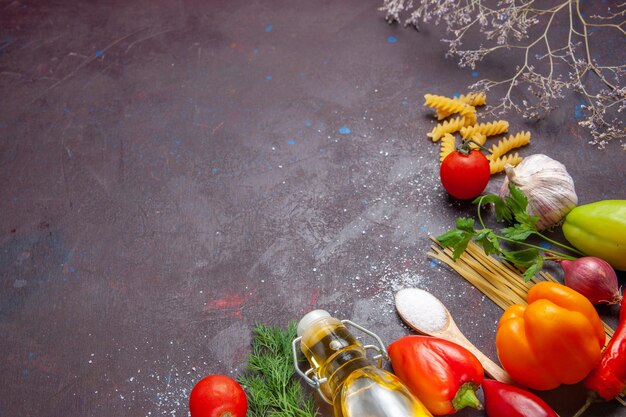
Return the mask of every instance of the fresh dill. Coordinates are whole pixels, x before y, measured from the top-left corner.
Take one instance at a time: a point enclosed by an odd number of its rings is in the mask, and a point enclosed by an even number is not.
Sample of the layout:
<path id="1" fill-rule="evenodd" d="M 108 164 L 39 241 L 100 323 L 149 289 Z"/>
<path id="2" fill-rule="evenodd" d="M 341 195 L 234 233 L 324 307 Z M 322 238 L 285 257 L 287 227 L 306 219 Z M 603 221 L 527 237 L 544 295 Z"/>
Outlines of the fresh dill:
<path id="1" fill-rule="evenodd" d="M 292 342 L 296 337 L 296 322 L 290 322 L 285 330 L 277 326 L 269 326 L 262 324 L 257 324 L 253 330 L 253 339 L 247 365 L 247 371 L 238 380 L 247 393 L 249 406 L 247 417 L 314 417 L 319 415 L 310 394 L 304 392 L 299 380 L 296 379 L 292 356 Z"/>

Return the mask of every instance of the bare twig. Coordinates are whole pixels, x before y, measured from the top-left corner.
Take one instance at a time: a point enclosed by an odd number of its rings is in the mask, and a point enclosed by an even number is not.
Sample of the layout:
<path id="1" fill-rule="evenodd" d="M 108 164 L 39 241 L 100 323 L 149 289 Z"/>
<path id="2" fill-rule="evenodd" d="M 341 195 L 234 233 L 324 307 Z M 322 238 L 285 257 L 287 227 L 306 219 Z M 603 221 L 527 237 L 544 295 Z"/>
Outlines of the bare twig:
<path id="1" fill-rule="evenodd" d="M 404 19 L 405 25 L 412 25 L 419 29 L 419 22 L 443 23 L 451 38 L 442 40 L 450 46 L 447 55 L 458 57 L 460 67 L 472 67 L 490 55 L 499 52 L 518 52 L 520 60 L 510 75 L 499 80 L 483 79 L 470 87 L 476 90 L 502 89 L 503 95 L 496 105 L 489 107 L 491 113 L 502 113 L 514 108 L 528 118 L 540 118 L 556 106 L 555 102 L 564 97 L 565 92 L 574 91 L 580 94 L 581 102 L 575 110 L 580 125 L 588 128 L 593 138 L 590 143 L 602 148 L 612 139 L 623 141 L 626 137 L 625 119 L 620 113 L 626 110 L 626 88 L 622 84 L 626 71 L 623 56 L 619 57 L 626 32 L 626 3 L 597 2 L 588 13 L 581 9 L 580 0 L 558 0 L 537 2 L 533 0 L 383 0 L 382 10 L 390 23 Z M 614 58 L 614 54 L 606 48 L 602 55 L 594 47 L 593 39 L 602 34 L 617 37 L 617 65 L 602 63 L 596 60 Z M 464 45 L 472 39 L 482 42 L 476 49 Z"/>

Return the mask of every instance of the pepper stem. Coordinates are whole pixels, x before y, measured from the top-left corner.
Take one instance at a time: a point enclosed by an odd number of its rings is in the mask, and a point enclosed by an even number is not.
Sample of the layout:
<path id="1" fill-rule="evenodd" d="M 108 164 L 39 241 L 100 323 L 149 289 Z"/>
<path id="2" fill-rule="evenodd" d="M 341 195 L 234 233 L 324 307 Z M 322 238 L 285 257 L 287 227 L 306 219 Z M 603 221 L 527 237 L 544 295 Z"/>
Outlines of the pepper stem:
<path id="1" fill-rule="evenodd" d="M 595 395 L 592 391 L 587 397 L 586 401 L 582 407 L 577 411 L 573 417 L 580 417 L 590 406 L 597 399 L 597 395 Z"/>
<path id="2" fill-rule="evenodd" d="M 477 397 L 475 391 L 479 388 L 476 384 L 471 382 L 467 382 L 460 387 L 452 400 L 452 404 L 455 411 L 458 411 L 466 407 L 471 407 L 480 410 L 484 409 L 480 401 Z"/>

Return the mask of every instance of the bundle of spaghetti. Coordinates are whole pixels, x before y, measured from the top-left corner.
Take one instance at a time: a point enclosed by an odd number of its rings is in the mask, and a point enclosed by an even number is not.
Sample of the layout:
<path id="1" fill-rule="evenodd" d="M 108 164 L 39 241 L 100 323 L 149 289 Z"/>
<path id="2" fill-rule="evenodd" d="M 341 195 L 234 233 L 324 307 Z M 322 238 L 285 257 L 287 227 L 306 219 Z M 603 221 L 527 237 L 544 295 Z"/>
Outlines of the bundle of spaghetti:
<path id="1" fill-rule="evenodd" d="M 433 142 L 440 140 L 445 134 L 450 133 L 458 132 L 462 127 L 467 126 L 470 121 L 464 117 L 457 117 L 438 124 L 433 128 L 431 132 L 426 134 L 431 138 Z"/>
<path id="2" fill-rule="evenodd" d="M 446 133 L 443 137 L 441 141 L 440 152 L 440 162 L 442 162 L 451 152 L 455 150 L 456 143 L 455 142 L 455 137 L 449 133 Z"/>
<path id="3" fill-rule="evenodd" d="M 451 250 L 442 246 L 434 237 L 430 238 L 438 245 L 431 245 L 431 251 L 426 254 L 430 257 L 439 260 L 456 271 L 465 279 L 486 295 L 503 310 L 514 304 L 527 305 L 527 292 L 535 284 L 543 280 L 558 282 L 551 274 L 541 271 L 540 278 L 536 276 L 526 283 L 522 274 L 512 265 L 507 262 L 503 262 L 492 256 L 486 255 L 483 249 L 473 242 L 469 243 L 465 252 L 455 261 Z M 607 337 L 607 344 L 614 332 L 610 326 L 603 322 L 604 327 Z"/>
<path id="4" fill-rule="evenodd" d="M 480 133 L 487 136 L 492 136 L 508 132 L 509 124 L 506 120 L 498 120 L 497 121 L 485 123 L 480 123 L 472 125 L 465 127 L 460 130 L 461 136 L 465 139 L 469 138 L 477 133 Z"/>
<path id="5" fill-rule="evenodd" d="M 501 139 L 498 143 L 493 145 L 490 151 L 490 155 L 488 155 L 488 159 L 495 160 L 499 158 L 508 152 L 512 150 L 529 144 L 531 135 L 530 132 L 520 132 L 514 135 L 511 135 L 507 138 Z"/>
<path id="6" fill-rule="evenodd" d="M 506 165 L 517 166 L 521 162 L 523 158 L 516 152 L 517 153 L 502 156 L 495 159 L 490 158 L 489 161 L 490 169 L 490 173 L 493 174 L 503 171 Z"/>
<path id="7" fill-rule="evenodd" d="M 469 105 L 472 106 L 482 106 L 486 104 L 486 96 L 485 92 L 478 92 L 476 93 L 461 94 L 459 97 L 454 98 L 454 99 Z M 438 109 L 437 112 L 437 119 L 440 120 L 450 116 L 452 114 L 442 110 Z"/>

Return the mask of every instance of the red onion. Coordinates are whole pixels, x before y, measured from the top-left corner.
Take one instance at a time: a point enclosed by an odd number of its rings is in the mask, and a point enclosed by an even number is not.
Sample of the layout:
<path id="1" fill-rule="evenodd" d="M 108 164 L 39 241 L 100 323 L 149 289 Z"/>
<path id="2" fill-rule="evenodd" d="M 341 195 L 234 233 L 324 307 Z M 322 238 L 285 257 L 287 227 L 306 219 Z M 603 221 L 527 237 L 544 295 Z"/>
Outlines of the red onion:
<path id="1" fill-rule="evenodd" d="M 618 286 L 618 281 L 617 276 L 613 268 L 605 261 L 596 257 L 589 256 L 580 258 L 574 261 L 563 260 L 558 261 L 563 268 L 565 285 L 579 292 L 589 299 L 592 304 L 615 304 L 621 302 L 622 298 Z"/>

